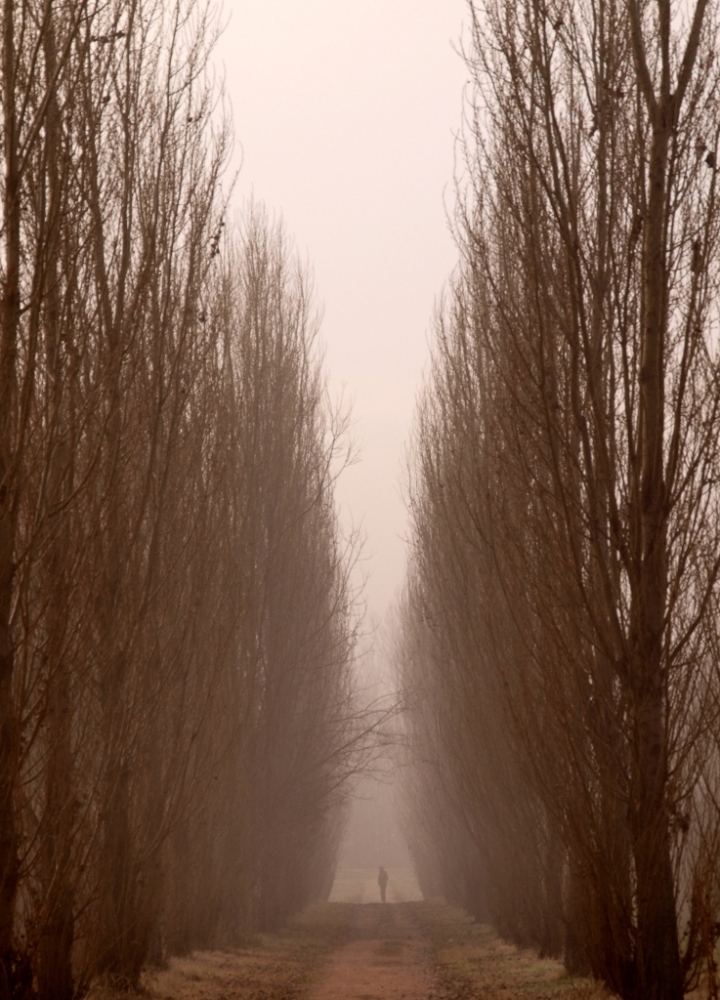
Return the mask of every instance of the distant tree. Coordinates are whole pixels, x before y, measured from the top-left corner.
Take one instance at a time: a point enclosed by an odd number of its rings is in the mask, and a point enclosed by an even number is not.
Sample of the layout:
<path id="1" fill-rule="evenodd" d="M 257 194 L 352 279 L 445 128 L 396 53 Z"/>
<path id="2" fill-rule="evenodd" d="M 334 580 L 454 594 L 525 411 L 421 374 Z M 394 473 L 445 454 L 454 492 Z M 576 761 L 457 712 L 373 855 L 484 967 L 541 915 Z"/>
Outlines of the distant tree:
<path id="1" fill-rule="evenodd" d="M 226 374 L 222 402 L 227 465 L 222 513 L 216 525 L 231 560 L 226 584 L 230 598 L 226 638 L 227 674 L 217 691 L 216 718 L 225 715 L 213 784 L 202 808 L 174 842 L 179 856 L 187 849 L 193 862 L 176 873 L 181 882 L 192 870 L 202 874 L 195 889 L 177 890 L 178 902 L 188 890 L 195 897 L 192 914 L 178 915 L 175 933 L 182 946 L 231 939 L 248 926 L 274 927 L 316 895 L 332 870 L 340 830 L 336 821 L 343 798 L 344 778 L 356 765 L 363 734 L 352 695 L 350 669 L 355 629 L 347 562 L 332 502 L 333 483 L 342 466 L 343 422 L 327 413 L 323 383 L 314 345 L 316 331 L 308 282 L 287 248 L 283 230 L 270 227 L 257 208 L 247 217 L 240 241 L 225 263 L 222 300 Z"/>

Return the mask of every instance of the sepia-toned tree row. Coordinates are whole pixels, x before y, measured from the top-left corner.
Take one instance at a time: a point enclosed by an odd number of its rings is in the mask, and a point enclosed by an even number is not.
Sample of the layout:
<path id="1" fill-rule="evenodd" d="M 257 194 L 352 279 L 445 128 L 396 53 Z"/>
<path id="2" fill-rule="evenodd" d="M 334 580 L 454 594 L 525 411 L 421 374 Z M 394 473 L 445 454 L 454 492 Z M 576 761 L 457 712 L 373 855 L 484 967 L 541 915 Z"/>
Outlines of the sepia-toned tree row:
<path id="1" fill-rule="evenodd" d="M 280 230 L 254 208 L 240 227 L 225 226 L 221 176 L 230 137 L 216 114 L 217 92 L 208 67 L 214 24 L 202 0 L 4 0 L 2 10 L 2 250 L 0 340 L 0 996 L 71 1000 L 99 974 L 116 985 L 136 986 L 144 963 L 196 947 L 230 942 L 249 927 L 271 928 L 304 903 L 329 891 L 340 824 L 342 783 L 356 747 L 349 669 L 354 633 L 347 555 L 336 524 L 332 485 L 342 462 L 343 421 L 328 410 L 314 337 L 317 329 L 310 286 Z"/>
<path id="2" fill-rule="evenodd" d="M 473 32 L 466 56 L 474 87 L 464 144 L 468 183 L 455 227 L 462 259 L 439 312 L 433 366 L 418 410 L 411 489 L 414 542 L 397 649 L 408 708 L 412 849 L 426 893 L 443 892 L 514 941 L 564 958 L 571 971 L 592 972 L 628 1000 L 678 1000 L 695 984 L 718 996 L 717 952 L 720 912 L 720 367 L 718 334 L 720 110 L 717 8 L 701 0 L 688 4 L 663 0 L 495 0 L 470 8 Z"/>

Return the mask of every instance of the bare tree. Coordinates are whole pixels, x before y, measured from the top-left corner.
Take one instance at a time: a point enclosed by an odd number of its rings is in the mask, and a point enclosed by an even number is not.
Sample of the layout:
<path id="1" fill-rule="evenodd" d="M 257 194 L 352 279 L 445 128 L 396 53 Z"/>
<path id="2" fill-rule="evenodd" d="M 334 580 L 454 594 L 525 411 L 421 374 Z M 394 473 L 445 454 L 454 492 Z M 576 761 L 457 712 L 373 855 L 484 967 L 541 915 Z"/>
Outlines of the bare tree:
<path id="1" fill-rule="evenodd" d="M 48 0 L 25 0 L 3 7 L 3 261 L 0 435 L 0 996 L 16 996 L 36 985 L 42 998 L 79 996 L 95 975 L 135 987 L 143 964 L 166 950 L 237 934 L 251 919 L 275 922 L 306 901 L 331 870 L 344 775 L 353 767 L 362 733 L 355 722 L 349 673 L 354 629 L 347 557 L 331 500 L 345 428 L 329 414 L 317 357 L 309 289 L 278 235 L 254 218 L 237 253 L 225 229 L 221 178 L 229 130 L 214 114 L 218 92 L 207 73 L 215 28 L 210 8 L 194 1 L 61 5 Z M 178 931 L 177 914 L 198 890 L 217 909 Z M 266 855 L 287 855 L 293 876 L 279 882 Z M 261 868 L 267 917 L 252 912 Z M 260 779 L 277 811 L 256 798 Z M 207 858 L 213 878 L 197 879 Z"/>
<path id="2" fill-rule="evenodd" d="M 679 997 L 702 967 L 713 978 L 713 954 L 693 928 L 709 907 L 696 887 L 706 878 L 715 829 L 715 675 L 712 652 L 717 625 L 717 379 L 715 354 L 717 77 L 711 54 L 718 31 L 704 3 L 682 13 L 665 4 L 591 3 L 570 7 L 523 2 L 473 9 L 473 50 L 469 57 L 477 85 L 468 146 L 471 195 L 458 229 L 464 258 L 454 307 L 442 337 L 419 444 L 420 473 L 415 495 L 422 613 L 436 624 L 446 659 L 433 659 L 450 683 L 449 710 L 457 714 L 480 696 L 496 706 L 523 797 L 542 803 L 539 826 L 549 837 L 544 893 L 557 901 L 557 842 L 561 843 L 565 919 L 576 937 L 565 946 L 625 996 Z M 458 728 L 468 739 L 485 743 L 485 722 Z M 461 748 L 452 750 L 453 773 L 462 775 Z M 689 913 L 689 930 L 681 945 L 678 923 Z M 441 584 L 428 571 L 447 573 Z"/>

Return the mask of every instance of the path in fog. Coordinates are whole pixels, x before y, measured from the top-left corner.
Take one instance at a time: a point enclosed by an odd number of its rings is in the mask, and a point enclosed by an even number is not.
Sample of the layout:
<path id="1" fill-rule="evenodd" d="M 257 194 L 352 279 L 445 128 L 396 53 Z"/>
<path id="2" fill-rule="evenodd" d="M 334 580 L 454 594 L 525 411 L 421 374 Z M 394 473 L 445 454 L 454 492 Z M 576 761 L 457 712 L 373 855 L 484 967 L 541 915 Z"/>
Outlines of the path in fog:
<path id="1" fill-rule="evenodd" d="M 401 905 L 374 903 L 356 906 L 353 932 L 357 939 L 335 951 L 328 963 L 324 976 L 310 993 L 308 1000 L 426 1000 L 431 990 L 431 977 L 428 954 L 419 932 Z"/>
<path id="2" fill-rule="evenodd" d="M 372 903 L 381 901 L 377 879 L 378 868 L 338 868 L 329 901 L 348 903 Z M 387 867 L 389 878 L 387 890 L 387 898 L 390 903 L 421 901 L 423 897 L 415 875 L 412 869 Z"/>

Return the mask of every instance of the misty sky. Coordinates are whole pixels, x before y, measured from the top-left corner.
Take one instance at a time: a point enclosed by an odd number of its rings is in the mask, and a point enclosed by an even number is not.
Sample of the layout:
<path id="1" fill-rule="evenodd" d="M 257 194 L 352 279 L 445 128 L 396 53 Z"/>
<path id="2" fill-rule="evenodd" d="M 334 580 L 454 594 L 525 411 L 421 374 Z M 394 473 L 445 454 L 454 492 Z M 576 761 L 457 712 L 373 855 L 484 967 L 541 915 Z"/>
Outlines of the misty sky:
<path id="1" fill-rule="evenodd" d="M 344 387 L 353 404 L 353 435 L 361 460 L 345 474 L 337 491 L 345 516 L 364 528 L 366 593 L 370 609 L 380 614 L 402 585 L 408 520 L 400 491 L 415 399 L 427 359 L 432 308 L 457 258 L 446 219 L 453 205 L 454 135 L 459 128 L 466 71 L 457 52 L 464 16 L 464 0 L 225 0 L 227 26 L 215 56 L 225 77 L 243 162 L 234 197 L 238 206 L 252 194 L 284 219 L 299 251 L 312 265 L 318 297 L 324 308 L 322 335 L 333 393 Z"/>

